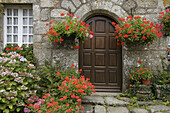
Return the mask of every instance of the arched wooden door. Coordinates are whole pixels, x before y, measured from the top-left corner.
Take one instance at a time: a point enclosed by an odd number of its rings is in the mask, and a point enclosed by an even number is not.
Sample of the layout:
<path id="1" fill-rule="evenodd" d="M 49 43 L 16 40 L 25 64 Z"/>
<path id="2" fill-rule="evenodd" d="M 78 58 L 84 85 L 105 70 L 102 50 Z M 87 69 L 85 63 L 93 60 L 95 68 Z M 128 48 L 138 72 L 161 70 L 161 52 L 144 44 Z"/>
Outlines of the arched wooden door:
<path id="1" fill-rule="evenodd" d="M 95 89 L 96 91 L 113 92 L 121 92 L 122 80 L 122 55 L 121 47 L 119 47 L 118 48 L 116 39 L 113 37 L 115 36 L 114 31 L 114 26 L 112 26 L 112 19 L 102 16 L 95 16 L 86 21 L 86 23 L 90 25 L 90 29 L 94 32 L 94 36 L 92 39 L 88 40 L 83 43 L 80 43 L 79 60 L 79 67 L 83 70 L 83 74 L 87 77 L 85 78 L 90 78 L 90 81 L 95 85 Z"/>

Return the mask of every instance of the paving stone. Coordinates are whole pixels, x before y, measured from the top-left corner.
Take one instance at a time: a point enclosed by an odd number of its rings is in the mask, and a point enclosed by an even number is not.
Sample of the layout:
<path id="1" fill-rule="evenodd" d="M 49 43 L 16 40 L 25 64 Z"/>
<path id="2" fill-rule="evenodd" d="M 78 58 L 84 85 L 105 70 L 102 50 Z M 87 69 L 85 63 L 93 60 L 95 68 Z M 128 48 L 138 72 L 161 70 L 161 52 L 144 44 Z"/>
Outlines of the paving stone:
<path id="1" fill-rule="evenodd" d="M 153 101 L 137 101 L 137 102 L 140 106 L 145 105 L 152 105 L 153 103 Z"/>
<path id="2" fill-rule="evenodd" d="M 148 113 L 148 111 L 146 109 L 136 108 L 132 110 L 132 113 Z"/>
<path id="3" fill-rule="evenodd" d="M 95 113 L 106 113 L 106 108 L 105 107 L 100 105 L 96 105 L 95 108 Z"/>
<path id="4" fill-rule="evenodd" d="M 104 104 L 104 98 L 103 98 L 99 96 L 86 96 L 82 99 L 82 103 L 96 104 Z"/>
<path id="5" fill-rule="evenodd" d="M 126 97 L 121 97 L 119 98 L 127 102 L 131 102 L 130 98 Z"/>
<path id="6" fill-rule="evenodd" d="M 122 106 L 129 106 L 129 103 L 121 100 L 115 99 L 117 98 L 109 97 L 104 97 L 106 104 L 109 105 Z"/>
<path id="7" fill-rule="evenodd" d="M 148 107 L 150 108 L 148 109 L 151 109 L 151 112 L 162 111 L 170 111 L 170 107 L 169 106 L 161 105 L 153 105 Z"/>
<path id="8" fill-rule="evenodd" d="M 107 109 L 107 113 L 129 113 L 129 110 L 125 107 L 108 107 Z"/>
<path id="9" fill-rule="evenodd" d="M 82 104 L 83 108 L 84 106 L 84 111 L 80 113 L 93 113 L 93 109 L 92 105 L 88 105 Z"/>

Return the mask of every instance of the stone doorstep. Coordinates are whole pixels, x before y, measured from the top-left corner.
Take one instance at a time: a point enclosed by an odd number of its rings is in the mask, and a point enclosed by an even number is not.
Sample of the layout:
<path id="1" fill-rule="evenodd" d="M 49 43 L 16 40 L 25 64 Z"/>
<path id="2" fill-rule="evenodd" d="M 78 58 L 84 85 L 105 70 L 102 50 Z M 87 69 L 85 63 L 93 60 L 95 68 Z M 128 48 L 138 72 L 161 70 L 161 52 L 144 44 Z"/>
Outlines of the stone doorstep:
<path id="1" fill-rule="evenodd" d="M 102 105 L 105 104 L 104 99 L 103 97 L 99 96 L 85 96 L 84 98 L 83 96 L 82 103 L 93 104 L 98 104 Z"/>

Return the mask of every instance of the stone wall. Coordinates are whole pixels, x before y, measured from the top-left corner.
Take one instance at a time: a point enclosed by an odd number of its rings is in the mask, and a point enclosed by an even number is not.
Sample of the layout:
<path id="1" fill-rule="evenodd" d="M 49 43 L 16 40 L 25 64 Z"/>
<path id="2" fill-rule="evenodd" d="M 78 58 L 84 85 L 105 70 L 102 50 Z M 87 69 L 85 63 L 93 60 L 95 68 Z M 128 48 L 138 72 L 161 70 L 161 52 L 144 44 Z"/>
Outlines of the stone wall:
<path id="1" fill-rule="evenodd" d="M 34 15 L 34 52 L 35 56 L 39 59 L 39 65 L 42 65 L 45 59 L 52 59 L 53 63 L 57 60 L 61 61 L 65 67 L 70 67 L 74 63 L 78 68 L 78 56 L 79 58 L 78 50 L 65 49 L 61 49 L 57 48 L 46 40 L 47 39 L 42 39 L 43 34 L 45 34 L 49 27 L 46 27 L 46 23 L 52 21 L 50 20 L 55 20 L 62 21 L 64 18 L 59 15 L 62 13 L 67 13 L 69 8 L 71 9 L 71 12 L 80 17 L 80 20 L 84 20 L 91 16 L 96 14 L 105 15 L 113 18 L 118 21 L 118 18 L 126 16 L 130 14 L 130 7 L 137 4 L 137 7 L 135 12 L 136 14 L 147 18 L 155 22 L 157 22 L 158 13 L 164 9 L 164 0 L 127 0 L 127 2 L 124 0 L 9 0 L 0 0 L 0 2 L 7 3 L 11 3 L 15 4 L 18 3 L 20 4 L 31 3 L 33 7 Z M 147 65 L 154 69 L 156 66 L 160 66 L 160 60 L 159 55 L 166 57 L 165 51 L 167 47 L 167 40 L 168 39 L 164 38 L 157 41 L 152 45 L 148 47 L 135 47 L 131 48 L 123 47 L 122 53 L 123 69 L 123 91 L 125 91 L 127 84 L 126 82 L 128 77 L 128 65 L 132 67 L 137 66 L 137 61 L 140 60 L 147 62 Z M 3 27 L 1 23 L 0 28 L 0 47 L 3 40 Z M 2 16 L 0 16 L 0 21 L 3 22 Z"/>

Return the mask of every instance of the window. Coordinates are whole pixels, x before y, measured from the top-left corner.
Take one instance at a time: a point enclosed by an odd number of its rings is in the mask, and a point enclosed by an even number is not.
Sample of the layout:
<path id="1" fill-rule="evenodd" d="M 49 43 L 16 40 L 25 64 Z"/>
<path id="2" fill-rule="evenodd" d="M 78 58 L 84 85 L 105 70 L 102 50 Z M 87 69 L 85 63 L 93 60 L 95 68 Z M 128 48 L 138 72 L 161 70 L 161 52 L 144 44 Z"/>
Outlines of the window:
<path id="1" fill-rule="evenodd" d="M 31 6 L 16 6 L 12 5 L 14 6 L 6 6 L 5 10 L 4 23 L 4 48 L 5 46 L 5 45 L 11 43 L 9 44 L 14 44 L 14 43 L 19 45 L 20 47 L 23 44 L 27 44 L 25 45 L 32 44 L 33 42 L 33 11 Z"/>

